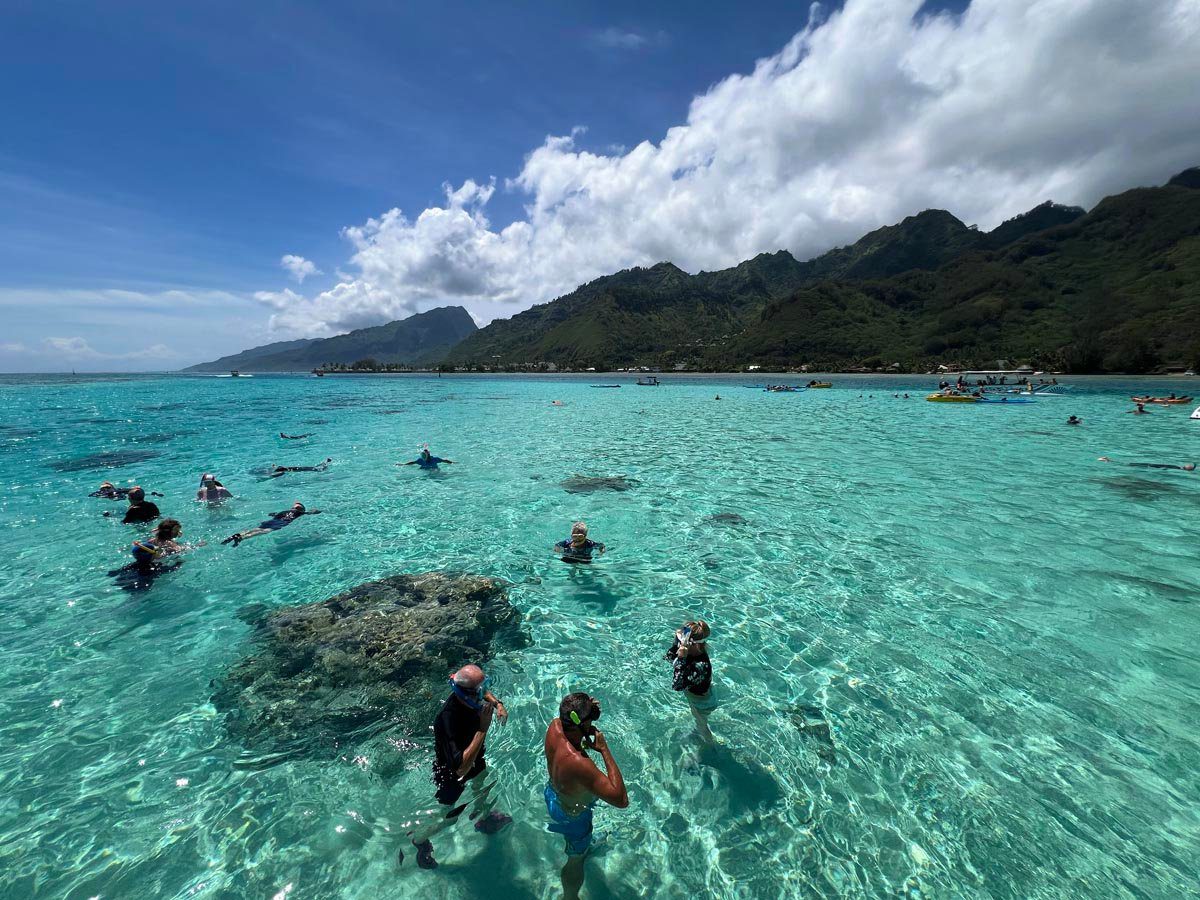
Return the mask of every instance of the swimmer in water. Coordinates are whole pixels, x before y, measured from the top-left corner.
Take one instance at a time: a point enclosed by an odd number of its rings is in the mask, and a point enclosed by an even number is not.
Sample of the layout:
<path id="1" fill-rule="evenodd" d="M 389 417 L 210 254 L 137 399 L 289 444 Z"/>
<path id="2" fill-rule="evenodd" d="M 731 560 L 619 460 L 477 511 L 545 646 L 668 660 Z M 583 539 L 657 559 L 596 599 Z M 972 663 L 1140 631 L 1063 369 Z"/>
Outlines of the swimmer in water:
<path id="1" fill-rule="evenodd" d="M 574 563 L 591 563 L 593 552 L 602 556 L 606 550 L 605 543 L 588 540 L 588 527 L 584 522 L 578 521 L 572 527 L 570 538 L 556 543 L 553 548 L 555 553 L 565 562 Z"/>
<path id="2" fill-rule="evenodd" d="M 225 539 L 220 543 L 225 544 L 233 543 L 235 547 L 248 538 L 268 533 L 282 529 L 303 516 L 320 514 L 321 510 L 307 510 L 302 503 L 297 502 L 288 510 L 270 514 L 271 518 L 260 523 L 258 527 L 248 531 L 236 533 Z"/>
<path id="3" fill-rule="evenodd" d="M 201 541 L 193 545 L 181 544 L 177 541 L 183 532 L 181 524 L 176 519 L 162 519 L 155 528 L 154 536 L 148 540 L 133 542 L 131 550 L 134 560 L 134 566 L 142 570 L 150 568 L 162 557 L 179 554 L 196 547 L 204 546 L 205 542 Z"/>
<path id="4" fill-rule="evenodd" d="M 404 466 L 416 465 L 425 470 L 432 470 L 436 469 L 440 463 L 453 464 L 452 460 L 432 456 L 427 446 L 422 448 L 417 459 L 402 463 L 396 464 Z"/>
<path id="5" fill-rule="evenodd" d="M 294 466 L 290 467 L 282 466 L 275 466 L 272 471 L 269 477 L 274 478 L 280 477 L 291 472 L 322 472 L 326 470 L 328 466 L 332 461 L 332 458 L 326 458 L 324 461 L 316 466 Z"/>
<path id="6" fill-rule="evenodd" d="M 1137 414 L 1142 415 L 1151 413 L 1144 408 L 1144 403 L 1138 402 L 1135 409 L 1127 411 L 1128 413 L 1133 414 Z"/>
<path id="7" fill-rule="evenodd" d="M 711 744 L 714 739 L 707 722 L 708 715 L 716 705 L 713 689 L 713 669 L 707 651 L 706 641 L 711 629 L 704 620 L 688 621 L 675 633 L 674 641 L 665 658 L 672 663 L 672 687 L 674 691 L 684 692 L 702 740 Z"/>
<path id="8" fill-rule="evenodd" d="M 216 504 L 233 497 L 232 493 L 213 475 L 209 473 L 201 475 L 200 486 L 197 492 L 196 500 L 203 503 Z"/>
<path id="9" fill-rule="evenodd" d="M 1082 420 L 1075 415 L 1071 415 L 1067 420 L 1066 424 L 1074 426 L 1082 424 Z"/>
<path id="10" fill-rule="evenodd" d="M 127 497 L 129 504 L 122 520 L 123 524 L 134 524 L 152 521 L 160 517 L 160 511 L 156 504 L 145 499 L 145 491 L 139 485 L 127 490 Z M 113 514 L 109 512 L 104 514 L 107 518 Z"/>
<path id="11" fill-rule="evenodd" d="M 127 499 L 128 494 L 136 488 L 115 487 L 112 482 L 104 481 L 100 485 L 98 490 L 91 493 L 87 496 L 112 500 L 122 500 Z M 150 492 L 150 496 L 161 497 L 164 495 L 156 492 Z"/>
<path id="12" fill-rule="evenodd" d="M 121 500 L 126 498 L 132 488 L 119 488 L 114 486 L 112 482 L 104 481 L 100 485 L 98 490 L 93 492 L 88 495 L 89 497 L 106 499 L 111 500 Z"/>
<path id="13" fill-rule="evenodd" d="M 1179 464 L 1150 463 L 1146 462 L 1131 462 L 1123 464 L 1129 467 L 1170 470 L 1176 470 L 1190 472 L 1195 471 L 1197 467 L 1195 463 Z M 1109 457 L 1100 457 L 1097 461 L 1114 462 Z"/>
<path id="14" fill-rule="evenodd" d="M 598 799 L 621 810 L 629 806 L 629 798 L 622 774 L 608 747 L 605 737 L 593 724 L 601 717 L 600 703 L 586 693 L 576 691 L 561 700 L 558 717 L 549 724 L 543 744 L 549 777 L 544 793 L 549 819 L 548 830 L 564 836 L 567 860 L 561 871 L 561 879 L 565 900 L 577 900 L 584 878 L 584 861 L 591 846 L 593 833 L 593 808 Z M 588 751 L 598 752 L 605 765 L 603 771 L 588 757 Z"/>
<path id="15" fill-rule="evenodd" d="M 294 440 L 299 439 L 303 439 L 311 437 L 313 433 L 308 433 L 297 435 L 291 435 L 280 432 L 279 437 L 282 439 L 289 439 Z"/>

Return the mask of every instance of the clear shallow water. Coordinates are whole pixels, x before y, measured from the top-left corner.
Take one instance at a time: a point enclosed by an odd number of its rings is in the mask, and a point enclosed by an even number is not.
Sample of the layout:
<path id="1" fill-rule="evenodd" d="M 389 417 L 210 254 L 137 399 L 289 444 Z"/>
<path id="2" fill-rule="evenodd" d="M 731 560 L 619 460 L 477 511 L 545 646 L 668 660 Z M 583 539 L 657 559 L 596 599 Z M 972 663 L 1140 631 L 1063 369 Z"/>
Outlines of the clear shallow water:
<path id="1" fill-rule="evenodd" d="M 546 897 L 557 891 L 561 839 L 544 831 L 542 735 L 562 693 L 586 688 L 604 700 L 606 734 L 630 786 L 631 808 L 597 814 L 612 846 L 588 864 L 590 897 L 1200 897 L 1199 559 L 1200 474 L 1149 472 L 1096 462 L 1096 458 L 1178 462 L 1200 458 L 1200 427 L 1183 408 L 1127 417 L 1131 391 L 1195 390 L 1197 382 L 1079 380 L 1076 396 L 1005 409 L 923 403 L 930 381 L 837 378 L 834 390 L 770 396 L 728 378 L 672 379 L 662 388 L 589 389 L 587 379 L 453 378 L 0 378 L 0 897 Z M 487 666 L 513 720 L 489 739 L 489 758 L 515 826 L 487 841 L 464 828 L 439 836 L 437 873 L 396 866 L 393 830 L 429 799 L 430 738 L 338 758 L 294 760 L 258 772 L 234 767 L 242 753 L 209 703 L 211 680 L 249 649 L 241 607 L 314 601 L 379 576 L 446 568 L 506 577 L 534 642 Z M 105 477 L 163 491 L 160 507 L 209 544 L 143 594 L 121 592 L 104 573 L 124 563 L 132 529 L 100 515 L 117 504 L 85 497 Z M 701 752 L 661 658 L 675 625 L 698 614 L 714 623 L 713 655 L 726 703 L 710 720 L 721 746 Z M 560 565 L 547 550 L 581 516 L 611 551 L 587 572 Z M 327 513 L 232 550 L 215 541 L 298 499 Z M 238 498 L 214 512 L 189 503 L 201 470 L 216 471 Z M 567 494 L 558 482 L 574 474 L 636 478 L 626 493 Z M 393 466 L 423 442 L 459 463 L 434 476 Z M 793 724 L 800 706 L 819 708 L 832 732 L 834 758 Z M 310 464 L 334 457 L 330 471 L 266 481 L 252 473 L 272 463 Z M 278 431 L 318 433 L 311 441 L 279 441 Z M 708 519 L 736 512 L 744 525 Z"/>

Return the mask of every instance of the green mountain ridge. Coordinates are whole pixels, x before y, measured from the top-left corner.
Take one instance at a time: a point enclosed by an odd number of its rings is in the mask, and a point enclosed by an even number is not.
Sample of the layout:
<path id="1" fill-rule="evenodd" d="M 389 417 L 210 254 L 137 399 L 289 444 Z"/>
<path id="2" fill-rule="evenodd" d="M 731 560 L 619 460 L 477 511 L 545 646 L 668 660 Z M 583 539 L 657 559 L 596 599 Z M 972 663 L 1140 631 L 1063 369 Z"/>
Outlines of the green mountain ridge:
<path id="1" fill-rule="evenodd" d="M 689 275 L 668 262 L 601 277 L 558 299 L 488 325 L 452 349 L 446 362 L 466 366 L 539 364 L 604 368 L 633 365 L 736 369 L 748 363 L 826 367 L 927 367 L 942 362 L 978 365 L 1006 358 L 1075 371 L 1148 371 L 1160 365 L 1200 362 L 1200 175 L 1200 169 L 1190 169 L 1159 188 L 1137 188 L 1102 200 L 1090 211 L 1046 202 L 988 232 L 977 232 L 944 210 L 928 210 L 874 231 L 853 244 L 800 263 L 785 251 L 760 255 L 730 269 Z"/>
<path id="2" fill-rule="evenodd" d="M 303 371 L 329 365 L 350 365 L 363 360 L 371 360 L 381 365 L 406 365 L 419 366 L 436 364 L 452 347 L 477 330 L 474 320 L 464 308 L 455 306 L 434 309 L 382 325 L 359 329 L 334 337 L 272 344 L 184 369 L 191 372 L 216 372 L 237 369 L 244 371 Z"/>

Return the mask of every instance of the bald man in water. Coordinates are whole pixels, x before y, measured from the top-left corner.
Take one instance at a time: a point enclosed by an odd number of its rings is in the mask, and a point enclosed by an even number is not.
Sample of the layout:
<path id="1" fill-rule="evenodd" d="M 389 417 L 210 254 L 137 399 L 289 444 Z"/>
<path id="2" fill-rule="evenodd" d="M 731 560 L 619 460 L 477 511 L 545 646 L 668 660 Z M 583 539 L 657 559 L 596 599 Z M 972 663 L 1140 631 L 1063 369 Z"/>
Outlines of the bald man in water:
<path id="1" fill-rule="evenodd" d="M 512 821 L 509 815 L 491 808 L 489 796 L 496 783 L 487 781 L 484 742 L 495 716 L 505 723 L 508 714 L 504 704 L 487 689 L 488 679 L 479 665 L 467 664 L 450 677 L 451 693 L 434 722 L 435 748 L 433 775 L 438 803 L 449 808 L 447 812 L 435 811 L 431 819 L 410 833 L 412 843 L 417 849 L 417 863 L 420 868 L 433 869 L 438 865 L 433 855 L 432 836 L 456 822 L 469 803 L 457 803 L 471 782 L 473 806 L 469 818 L 475 821 L 475 831 L 492 835 Z M 404 853 L 400 850 L 399 861 L 403 863 Z"/>

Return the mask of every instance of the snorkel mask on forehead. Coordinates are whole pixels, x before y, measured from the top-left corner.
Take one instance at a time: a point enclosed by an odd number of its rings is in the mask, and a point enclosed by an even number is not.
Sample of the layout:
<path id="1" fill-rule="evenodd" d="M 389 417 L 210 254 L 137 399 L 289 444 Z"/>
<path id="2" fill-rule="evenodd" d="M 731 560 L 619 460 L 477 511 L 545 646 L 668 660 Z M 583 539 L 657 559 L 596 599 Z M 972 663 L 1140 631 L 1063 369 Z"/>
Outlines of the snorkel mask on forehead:
<path id="1" fill-rule="evenodd" d="M 589 697 L 590 703 L 590 708 L 586 718 L 581 719 L 578 712 L 574 710 L 570 712 L 568 718 L 570 723 L 584 731 L 586 733 L 591 725 L 601 717 L 601 711 L 599 703 L 593 698 Z"/>

